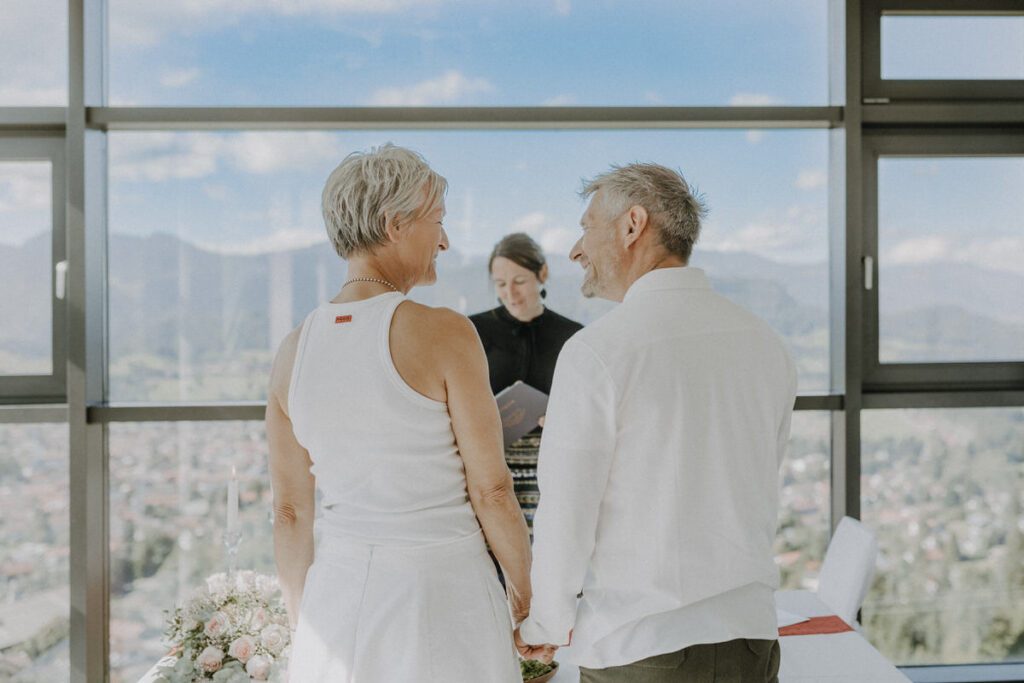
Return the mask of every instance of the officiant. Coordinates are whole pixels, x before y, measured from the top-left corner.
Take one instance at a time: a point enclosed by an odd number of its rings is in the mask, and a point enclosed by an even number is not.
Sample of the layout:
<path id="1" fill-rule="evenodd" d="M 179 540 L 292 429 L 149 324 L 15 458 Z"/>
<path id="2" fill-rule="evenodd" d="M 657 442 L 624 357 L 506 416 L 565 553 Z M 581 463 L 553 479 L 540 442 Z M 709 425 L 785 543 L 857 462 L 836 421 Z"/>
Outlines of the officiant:
<path id="1" fill-rule="evenodd" d="M 481 339 L 488 360 L 491 389 L 496 394 L 517 381 L 521 381 L 549 395 L 556 361 L 563 345 L 582 325 L 545 307 L 546 288 L 549 272 L 541 247 L 525 233 L 513 233 L 502 238 L 493 249 L 488 262 L 488 268 L 500 305 L 493 309 L 470 316 Z M 540 427 L 506 447 L 506 461 L 513 476 L 516 494 L 532 533 L 532 519 L 539 497 L 536 481 L 537 456 L 540 440 Z"/>

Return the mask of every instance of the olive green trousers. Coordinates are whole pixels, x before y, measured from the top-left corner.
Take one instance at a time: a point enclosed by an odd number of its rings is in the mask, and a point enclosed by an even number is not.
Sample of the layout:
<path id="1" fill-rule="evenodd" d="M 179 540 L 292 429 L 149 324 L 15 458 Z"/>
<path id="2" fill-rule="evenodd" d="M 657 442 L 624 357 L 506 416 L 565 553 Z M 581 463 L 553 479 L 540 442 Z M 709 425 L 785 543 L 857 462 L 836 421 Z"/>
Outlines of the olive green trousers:
<path id="1" fill-rule="evenodd" d="M 780 648 L 777 640 L 738 639 L 720 643 L 694 645 L 675 652 L 654 656 L 630 664 L 600 669 L 588 669 L 580 666 L 580 683 L 778 683 L 778 674 L 780 663 Z"/>

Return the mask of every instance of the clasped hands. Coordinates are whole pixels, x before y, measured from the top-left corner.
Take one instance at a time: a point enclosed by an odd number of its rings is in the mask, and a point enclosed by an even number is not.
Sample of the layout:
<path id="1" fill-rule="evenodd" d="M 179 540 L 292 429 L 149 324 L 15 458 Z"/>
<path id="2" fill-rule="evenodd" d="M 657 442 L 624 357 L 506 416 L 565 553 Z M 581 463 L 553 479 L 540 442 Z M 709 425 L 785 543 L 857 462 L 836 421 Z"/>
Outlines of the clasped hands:
<path id="1" fill-rule="evenodd" d="M 528 616 L 530 605 L 530 596 L 520 594 L 509 586 L 508 595 L 512 617 L 516 626 L 514 630 L 514 640 L 515 646 L 521 657 L 525 659 L 539 660 L 546 664 L 550 664 L 559 646 L 551 644 L 528 644 L 522 639 L 519 626 Z"/>

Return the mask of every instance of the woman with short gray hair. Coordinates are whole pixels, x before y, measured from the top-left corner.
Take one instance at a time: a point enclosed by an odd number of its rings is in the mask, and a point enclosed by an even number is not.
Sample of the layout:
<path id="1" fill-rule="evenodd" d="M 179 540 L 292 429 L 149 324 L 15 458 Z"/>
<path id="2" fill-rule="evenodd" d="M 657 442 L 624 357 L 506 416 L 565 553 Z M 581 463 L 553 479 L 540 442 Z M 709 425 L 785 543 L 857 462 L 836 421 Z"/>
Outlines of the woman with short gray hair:
<path id="1" fill-rule="evenodd" d="M 506 601 L 487 553 L 488 544 L 502 566 L 514 619 L 525 619 L 530 599 L 530 552 L 527 531 L 503 457 L 499 416 L 489 387 L 486 358 L 471 322 L 448 309 L 426 307 L 405 298 L 409 289 L 436 281 L 435 258 L 449 246 L 443 223 L 446 182 L 418 154 L 399 147 L 389 145 L 347 157 L 328 179 L 323 192 L 323 214 L 332 245 L 348 263 L 348 277 L 333 300 L 318 307 L 283 341 L 273 367 L 267 410 L 267 430 L 273 487 L 275 556 L 284 599 L 295 634 L 289 676 L 294 682 L 486 681 L 520 683 Z M 313 550 L 314 489 L 323 491 L 320 540 Z"/>

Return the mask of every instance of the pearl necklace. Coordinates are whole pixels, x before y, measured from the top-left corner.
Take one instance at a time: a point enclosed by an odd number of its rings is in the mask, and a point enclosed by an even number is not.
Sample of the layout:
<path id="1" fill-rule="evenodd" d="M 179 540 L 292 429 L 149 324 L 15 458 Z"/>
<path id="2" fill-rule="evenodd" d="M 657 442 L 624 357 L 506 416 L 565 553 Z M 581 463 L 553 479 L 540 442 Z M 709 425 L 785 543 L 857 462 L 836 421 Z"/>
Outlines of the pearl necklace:
<path id="1" fill-rule="evenodd" d="M 368 282 L 381 284 L 386 286 L 396 292 L 400 292 L 400 290 L 391 283 L 382 279 L 366 277 L 358 277 L 347 280 L 342 286 L 342 288 L 354 282 Z"/>

